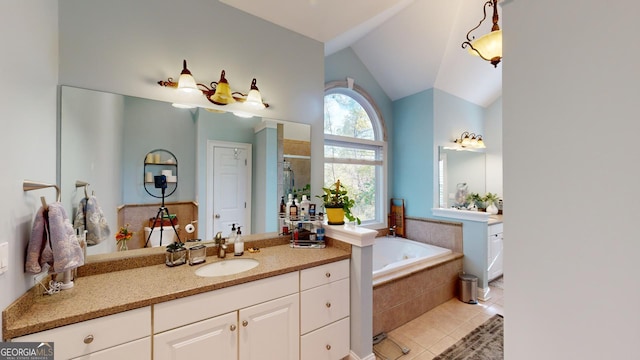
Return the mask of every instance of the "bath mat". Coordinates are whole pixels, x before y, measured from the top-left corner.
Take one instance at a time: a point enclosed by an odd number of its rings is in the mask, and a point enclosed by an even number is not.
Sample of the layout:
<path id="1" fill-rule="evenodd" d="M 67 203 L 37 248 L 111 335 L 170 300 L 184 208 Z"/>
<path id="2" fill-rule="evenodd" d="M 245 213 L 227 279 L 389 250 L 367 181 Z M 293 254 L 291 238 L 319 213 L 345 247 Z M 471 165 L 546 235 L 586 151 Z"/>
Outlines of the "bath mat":
<path id="1" fill-rule="evenodd" d="M 434 358 L 434 360 L 497 360 L 504 359 L 503 331 L 503 317 L 498 313 L 472 331 L 456 343 Z"/>
<path id="2" fill-rule="evenodd" d="M 394 340 L 386 337 L 378 343 L 373 346 L 373 350 L 375 354 L 379 359 L 384 360 L 395 360 L 406 354 L 411 350 L 406 347 L 398 343 Z"/>

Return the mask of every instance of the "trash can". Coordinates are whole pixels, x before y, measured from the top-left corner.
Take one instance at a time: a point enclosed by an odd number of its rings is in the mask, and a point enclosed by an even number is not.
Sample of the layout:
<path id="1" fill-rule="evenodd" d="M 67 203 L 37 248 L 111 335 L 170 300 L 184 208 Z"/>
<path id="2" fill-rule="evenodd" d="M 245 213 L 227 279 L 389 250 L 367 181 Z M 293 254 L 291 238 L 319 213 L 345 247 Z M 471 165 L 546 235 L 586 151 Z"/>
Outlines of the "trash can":
<path id="1" fill-rule="evenodd" d="M 459 277 L 459 285 L 460 283 L 459 292 L 459 300 L 465 303 L 472 304 L 477 304 L 477 285 L 478 279 L 476 276 L 468 274 L 460 274 Z"/>

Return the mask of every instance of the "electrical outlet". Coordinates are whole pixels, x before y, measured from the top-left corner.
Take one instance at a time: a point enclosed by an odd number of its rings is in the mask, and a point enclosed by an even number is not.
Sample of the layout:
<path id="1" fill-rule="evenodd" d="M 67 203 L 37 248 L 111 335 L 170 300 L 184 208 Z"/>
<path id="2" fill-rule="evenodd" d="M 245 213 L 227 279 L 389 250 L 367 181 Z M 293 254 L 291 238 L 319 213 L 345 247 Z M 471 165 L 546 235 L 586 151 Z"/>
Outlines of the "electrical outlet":
<path id="1" fill-rule="evenodd" d="M 8 244 L 9 243 L 5 242 L 0 244 L 0 274 L 2 274 L 7 271 L 9 263 L 8 256 Z"/>

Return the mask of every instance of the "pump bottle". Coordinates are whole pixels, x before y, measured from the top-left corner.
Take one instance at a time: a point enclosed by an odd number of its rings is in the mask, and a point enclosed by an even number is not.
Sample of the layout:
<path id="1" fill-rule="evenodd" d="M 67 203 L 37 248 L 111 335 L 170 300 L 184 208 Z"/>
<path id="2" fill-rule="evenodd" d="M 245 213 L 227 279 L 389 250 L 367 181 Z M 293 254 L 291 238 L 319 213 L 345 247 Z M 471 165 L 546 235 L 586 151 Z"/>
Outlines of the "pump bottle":
<path id="1" fill-rule="evenodd" d="M 243 255 L 244 251 L 244 243 L 241 234 L 241 226 L 238 226 L 237 229 L 236 237 L 234 245 L 234 254 L 235 256 L 239 256 Z"/>

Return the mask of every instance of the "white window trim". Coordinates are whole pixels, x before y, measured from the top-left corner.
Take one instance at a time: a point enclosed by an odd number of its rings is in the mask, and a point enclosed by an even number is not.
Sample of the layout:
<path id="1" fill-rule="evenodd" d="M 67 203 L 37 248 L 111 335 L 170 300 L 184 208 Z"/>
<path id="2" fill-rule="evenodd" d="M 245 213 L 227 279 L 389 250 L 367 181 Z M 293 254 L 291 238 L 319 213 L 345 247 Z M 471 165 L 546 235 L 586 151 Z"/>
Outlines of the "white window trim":
<path id="1" fill-rule="evenodd" d="M 388 199 L 387 195 L 388 179 L 388 153 L 387 134 L 384 119 L 375 102 L 365 90 L 352 82 L 346 80 L 342 81 L 334 81 L 326 84 L 324 96 L 332 94 L 342 94 L 350 97 L 357 101 L 364 109 L 371 120 L 374 116 L 378 121 L 371 121 L 375 138 L 380 140 L 361 139 L 336 135 L 324 134 L 323 147 L 328 143 L 329 145 L 334 144 L 340 146 L 347 144 L 360 144 L 364 148 L 370 147 L 381 148 L 381 158 L 375 161 L 367 160 L 352 161 L 347 159 L 324 158 L 323 163 L 338 163 L 349 164 L 354 163 L 366 165 L 373 165 L 377 166 L 376 177 L 376 194 L 379 194 L 376 200 L 376 220 L 363 221 L 362 226 L 372 229 L 384 229 L 387 225 L 387 203 Z"/>

